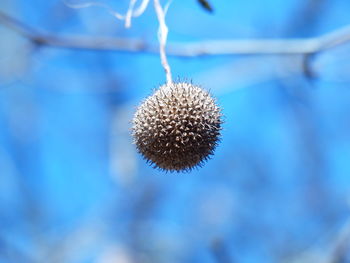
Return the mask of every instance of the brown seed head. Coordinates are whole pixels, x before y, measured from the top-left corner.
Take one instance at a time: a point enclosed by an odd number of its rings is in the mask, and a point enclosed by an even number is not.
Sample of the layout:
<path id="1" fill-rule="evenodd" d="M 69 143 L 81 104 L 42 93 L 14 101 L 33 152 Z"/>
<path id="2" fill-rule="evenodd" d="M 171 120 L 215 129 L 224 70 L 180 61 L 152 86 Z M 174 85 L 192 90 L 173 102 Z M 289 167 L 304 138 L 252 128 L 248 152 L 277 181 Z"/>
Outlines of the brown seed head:
<path id="1" fill-rule="evenodd" d="M 201 166 L 213 153 L 219 141 L 222 120 L 222 116 L 219 108 L 209 93 L 198 86 L 184 82 L 163 84 L 153 95 L 148 97 L 139 107 L 134 115 L 133 124 L 133 137 L 138 150 L 146 160 L 163 170 L 172 171 L 190 170 L 198 165 Z"/>

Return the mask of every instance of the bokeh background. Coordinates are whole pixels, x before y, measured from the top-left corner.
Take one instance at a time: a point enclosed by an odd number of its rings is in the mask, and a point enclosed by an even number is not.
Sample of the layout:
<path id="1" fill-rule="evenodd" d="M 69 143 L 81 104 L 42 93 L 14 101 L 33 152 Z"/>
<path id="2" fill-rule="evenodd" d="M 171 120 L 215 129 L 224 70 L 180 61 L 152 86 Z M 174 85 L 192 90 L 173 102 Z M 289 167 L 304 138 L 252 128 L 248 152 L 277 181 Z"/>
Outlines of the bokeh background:
<path id="1" fill-rule="evenodd" d="M 216 96 L 225 116 L 222 141 L 212 159 L 203 167 L 188 173 L 164 173 L 149 166 L 135 150 L 130 133 L 132 115 L 139 103 L 166 79 L 157 54 L 65 49 L 37 45 L 0 23 L 0 262 L 9 263 L 164 263 L 256 262 L 309 263 L 348 263 L 350 228 L 349 217 L 350 163 L 350 43 L 311 56 L 306 73 L 302 56 L 260 55 L 236 55 L 183 58 L 170 56 L 169 60 L 174 78 L 190 79 L 208 89 Z M 261 0 L 211 1 L 215 12 L 207 13 L 196 1 L 173 0 L 166 17 L 169 30 L 168 43 L 225 39 L 281 39 L 315 37 L 350 24 L 350 2 L 345 0 Z M 103 8 L 71 9 L 60 0 L 0 0 L 0 10 L 42 32 L 49 32 L 58 36 L 123 37 L 157 43 L 158 21 L 151 3 L 141 17 L 133 19 L 130 30 Z M 125 14 L 129 0 L 105 1 L 113 9 Z"/>

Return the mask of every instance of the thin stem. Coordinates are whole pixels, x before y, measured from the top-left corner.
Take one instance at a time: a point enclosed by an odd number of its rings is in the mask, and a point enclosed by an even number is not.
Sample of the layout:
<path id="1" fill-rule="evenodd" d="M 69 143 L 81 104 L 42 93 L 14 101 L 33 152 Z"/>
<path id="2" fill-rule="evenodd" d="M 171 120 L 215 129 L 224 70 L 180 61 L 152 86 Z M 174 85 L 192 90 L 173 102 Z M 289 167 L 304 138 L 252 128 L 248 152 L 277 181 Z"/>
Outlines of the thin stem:
<path id="1" fill-rule="evenodd" d="M 125 17 L 125 26 L 126 28 L 130 28 L 131 26 L 131 19 L 133 14 L 133 10 L 137 0 L 130 0 L 129 7 Z"/>
<path id="2" fill-rule="evenodd" d="M 142 0 L 142 1 L 139 7 L 135 10 L 134 9 L 133 16 L 136 17 L 137 17 L 143 14 L 147 7 L 149 2 L 149 0 Z"/>
<path id="3" fill-rule="evenodd" d="M 168 30 L 167 26 L 165 22 L 165 12 L 161 5 L 160 4 L 159 0 L 154 0 L 154 6 L 157 16 L 159 23 L 158 35 L 159 45 L 160 56 L 162 65 L 165 71 L 166 77 L 167 82 L 168 84 L 172 82 L 171 69 L 169 64 L 168 63 L 165 49 L 167 40 Z"/>

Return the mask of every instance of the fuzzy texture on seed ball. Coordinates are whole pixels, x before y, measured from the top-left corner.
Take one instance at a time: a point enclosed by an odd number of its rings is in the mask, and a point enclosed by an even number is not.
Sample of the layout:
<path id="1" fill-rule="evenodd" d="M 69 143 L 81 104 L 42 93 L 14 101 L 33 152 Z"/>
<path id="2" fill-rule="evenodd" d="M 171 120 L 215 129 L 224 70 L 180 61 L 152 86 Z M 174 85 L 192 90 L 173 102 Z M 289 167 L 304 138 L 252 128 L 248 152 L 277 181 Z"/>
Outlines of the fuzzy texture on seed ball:
<path id="1" fill-rule="evenodd" d="M 213 153 L 219 141 L 222 122 L 222 117 L 220 109 L 209 93 L 198 86 L 185 82 L 163 84 L 153 95 L 148 97 L 139 107 L 134 116 L 132 129 L 134 140 L 138 150 L 148 162 L 163 170 L 174 171 L 190 170 L 196 166 L 201 166 Z"/>

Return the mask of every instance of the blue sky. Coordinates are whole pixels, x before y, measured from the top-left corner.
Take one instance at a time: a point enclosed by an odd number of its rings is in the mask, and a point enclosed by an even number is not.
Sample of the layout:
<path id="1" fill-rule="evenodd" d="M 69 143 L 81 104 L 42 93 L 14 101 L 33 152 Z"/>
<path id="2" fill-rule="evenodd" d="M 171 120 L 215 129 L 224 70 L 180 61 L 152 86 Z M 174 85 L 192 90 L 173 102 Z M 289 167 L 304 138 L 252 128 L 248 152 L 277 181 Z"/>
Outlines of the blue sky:
<path id="1" fill-rule="evenodd" d="M 188 173 L 165 173 L 149 166 L 136 151 L 130 132 L 132 115 L 144 98 L 166 80 L 158 54 L 62 49 L 43 46 L 39 47 L 0 24 L 0 208 L 0 262 L 243 262 L 302 262 L 306 252 L 313 256 L 310 263 L 332 250 L 335 240 L 349 217 L 350 131 L 349 110 L 348 44 L 314 55 L 309 62 L 315 77 L 309 79 L 301 69 L 301 56 L 233 55 L 184 58 L 168 56 L 174 79 L 190 80 L 210 91 L 215 96 L 225 115 L 221 142 L 211 160 L 202 167 Z M 166 19 L 169 29 L 168 44 L 231 39 L 280 39 L 315 37 L 349 24 L 349 3 L 340 0 L 306 1 L 211 1 L 215 13 L 207 13 L 194 1 L 174 0 L 169 8 Z M 156 44 L 158 22 L 151 3 L 142 17 L 133 18 L 130 30 L 102 8 L 70 9 L 61 1 L 12 1 L 2 0 L 0 10 L 41 31 L 53 33 L 58 36 L 119 37 L 143 39 Z M 118 12 L 125 12 L 129 3 L 125 1 L 105 2 Z"/>

